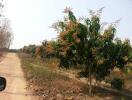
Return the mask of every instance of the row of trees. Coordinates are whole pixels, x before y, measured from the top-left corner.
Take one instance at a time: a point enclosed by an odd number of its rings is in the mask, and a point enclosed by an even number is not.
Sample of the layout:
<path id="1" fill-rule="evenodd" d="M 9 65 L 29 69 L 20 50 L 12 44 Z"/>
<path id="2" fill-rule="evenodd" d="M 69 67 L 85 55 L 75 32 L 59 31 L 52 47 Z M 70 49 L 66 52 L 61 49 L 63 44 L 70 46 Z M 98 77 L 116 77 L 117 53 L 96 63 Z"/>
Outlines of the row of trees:
<path id="1" fill-rule="evenodd" d="M 130 44 L 130 41 L 127 39 L 123 41 L 119 38 L 115 38 L 116 31 L 115 24 L 117 23 L 112 23 L 104 28 L 100 21 L 100 17 L 103 8 L 100 9 L 96 12 L 90 11 L 91 18 L 85 17 L 77 19 L 73 12 L 72 12 L 70 8 L 66 8 L 64 11 L 67 15 L 65 16 L 63 21 L 59 21 L 53 24 L 52 27 L 57 31 L 58 35 L 58 37 L 56 41 L 44 41 L 41 46 L 30 45 L 30 46 L 24 48 L 23 50 L 26 51 L 26 50 L 31 52 L 33 56 L 37 56 L 38 55 L 43 59 L 46 57 L 56 57 L 60 59 L 60 67 L 63 67 L 68 68 L 73 65 L 75 66 L 78 64 L 82 66 L 82 69 L 84 69 L 87 77 L 89 78 L 89 92 L 91 95 L 92 89 L 92 81 L 93 77 L 96 81 L 100 81 L 105 79 L 105 77 L 109 75 L 111 71 L 117 68 L 121 70 L 119 71 L 123 71 L 126 67 L 128 63 L 132 62 L 132 57 L 131 52 L 132 48 Z"/>
<path id="2" fill-rule="evenodd" d="M 44 40 L 41 45 L 31 45 L 25 46 L 20 50 L 26 53 L 28 53 L 32 55 L 32 57 L 40 57 L 42 59 L 46 58 L 57 57 L 57 42 L 55 41 L 48 41 Z"/>

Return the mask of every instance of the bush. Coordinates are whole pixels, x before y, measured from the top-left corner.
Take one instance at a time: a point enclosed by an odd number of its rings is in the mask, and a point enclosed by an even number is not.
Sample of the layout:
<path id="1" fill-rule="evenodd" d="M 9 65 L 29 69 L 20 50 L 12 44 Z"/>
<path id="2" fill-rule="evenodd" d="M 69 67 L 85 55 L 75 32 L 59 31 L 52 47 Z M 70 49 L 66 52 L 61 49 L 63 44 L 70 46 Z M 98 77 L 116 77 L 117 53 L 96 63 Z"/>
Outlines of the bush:
<path id="1" fill-rule="evenodd" d="M 115 88 L 115 89 L 119 90 L 123 89 L 124 85 L 124 80 L 119 78 L 114 78 L 111 82 L 111 87 Z"/>

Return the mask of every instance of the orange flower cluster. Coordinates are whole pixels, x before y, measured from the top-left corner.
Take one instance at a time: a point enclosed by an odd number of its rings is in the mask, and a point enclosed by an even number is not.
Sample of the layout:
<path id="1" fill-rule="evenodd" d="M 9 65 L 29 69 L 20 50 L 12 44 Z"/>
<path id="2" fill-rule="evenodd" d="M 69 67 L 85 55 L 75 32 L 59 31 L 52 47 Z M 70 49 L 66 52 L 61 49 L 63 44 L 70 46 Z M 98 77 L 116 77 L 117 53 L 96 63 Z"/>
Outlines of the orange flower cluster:
<path id="1" fill-rule="evenodd" d="M 49 42 L 46 47 L 44 47 L 47 54 L 52 54 L 54 51 L 54 49 L 51 43 Z"/>

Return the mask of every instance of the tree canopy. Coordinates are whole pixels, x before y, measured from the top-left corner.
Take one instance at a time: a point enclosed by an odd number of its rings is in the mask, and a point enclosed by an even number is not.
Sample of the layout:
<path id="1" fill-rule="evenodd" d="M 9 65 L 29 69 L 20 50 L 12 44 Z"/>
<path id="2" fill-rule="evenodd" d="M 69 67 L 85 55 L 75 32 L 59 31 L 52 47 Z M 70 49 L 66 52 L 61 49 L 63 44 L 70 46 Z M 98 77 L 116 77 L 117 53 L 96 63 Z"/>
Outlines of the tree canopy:
<path id="1" fill-rule="evenodd" d="M 132 59 L 130 55 L 131 47 L 130 42 L 127 38 L 124 42 L 120 39 L 115 37 L 116 32 L 115 23 L 112 23 L 102 30 L 102 28 L 101 30 L 102 25 L 100 21 L 100 17 L 103 8 L 99 9 L 96 13 L 92 11 L 90 11 L 90 13 L 91 17 L 89 18 L 85 17 L 80 19 L 82 20 L 81 21 L 75 17 L 74 13 L 72 12 L 70 8 L 66 8 L 63 12 L 67 14 L 67 16 L 65 16 L 63 21 L 60 21 L 52 25 L 57 31 L 58 35 L 59 49 L 59 56 L 61 63 L 61 65 L 65 67 L 69 66 L 73 64 L 81 64 L 85 65 L 85 70 L 90 78 L 93 77 L 97 80 L 101 80 L 105 78 L 105 76 L 109 75 L 111 70 L 115 69 L 113 68 L 118 68 L 122 70 L 126 65 Z"/>

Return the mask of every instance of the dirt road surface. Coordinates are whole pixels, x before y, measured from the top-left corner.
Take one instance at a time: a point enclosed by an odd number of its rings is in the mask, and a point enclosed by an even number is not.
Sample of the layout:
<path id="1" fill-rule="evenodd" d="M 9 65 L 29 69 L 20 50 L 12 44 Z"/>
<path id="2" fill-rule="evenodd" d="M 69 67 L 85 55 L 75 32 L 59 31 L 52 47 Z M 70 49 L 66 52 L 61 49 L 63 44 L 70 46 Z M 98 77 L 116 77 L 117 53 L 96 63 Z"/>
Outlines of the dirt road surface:
<path id="1" fill-rule="evenodd" d="M 23 72 L 21 67 L 20 60 L 15 53 L 9 53 L 7 54 L 6 54 L 4 59 L 0 62 L 0 76 L 2 76 L 6 77 L 7 81 L 7 86 L 5 90 L 1 92 L 0 93 L 0 100 L 36 100 L 34 96 L 33 96 L 31 92 L 29 92 L 26 88 L 26 80 L 24 78 Z"/>

